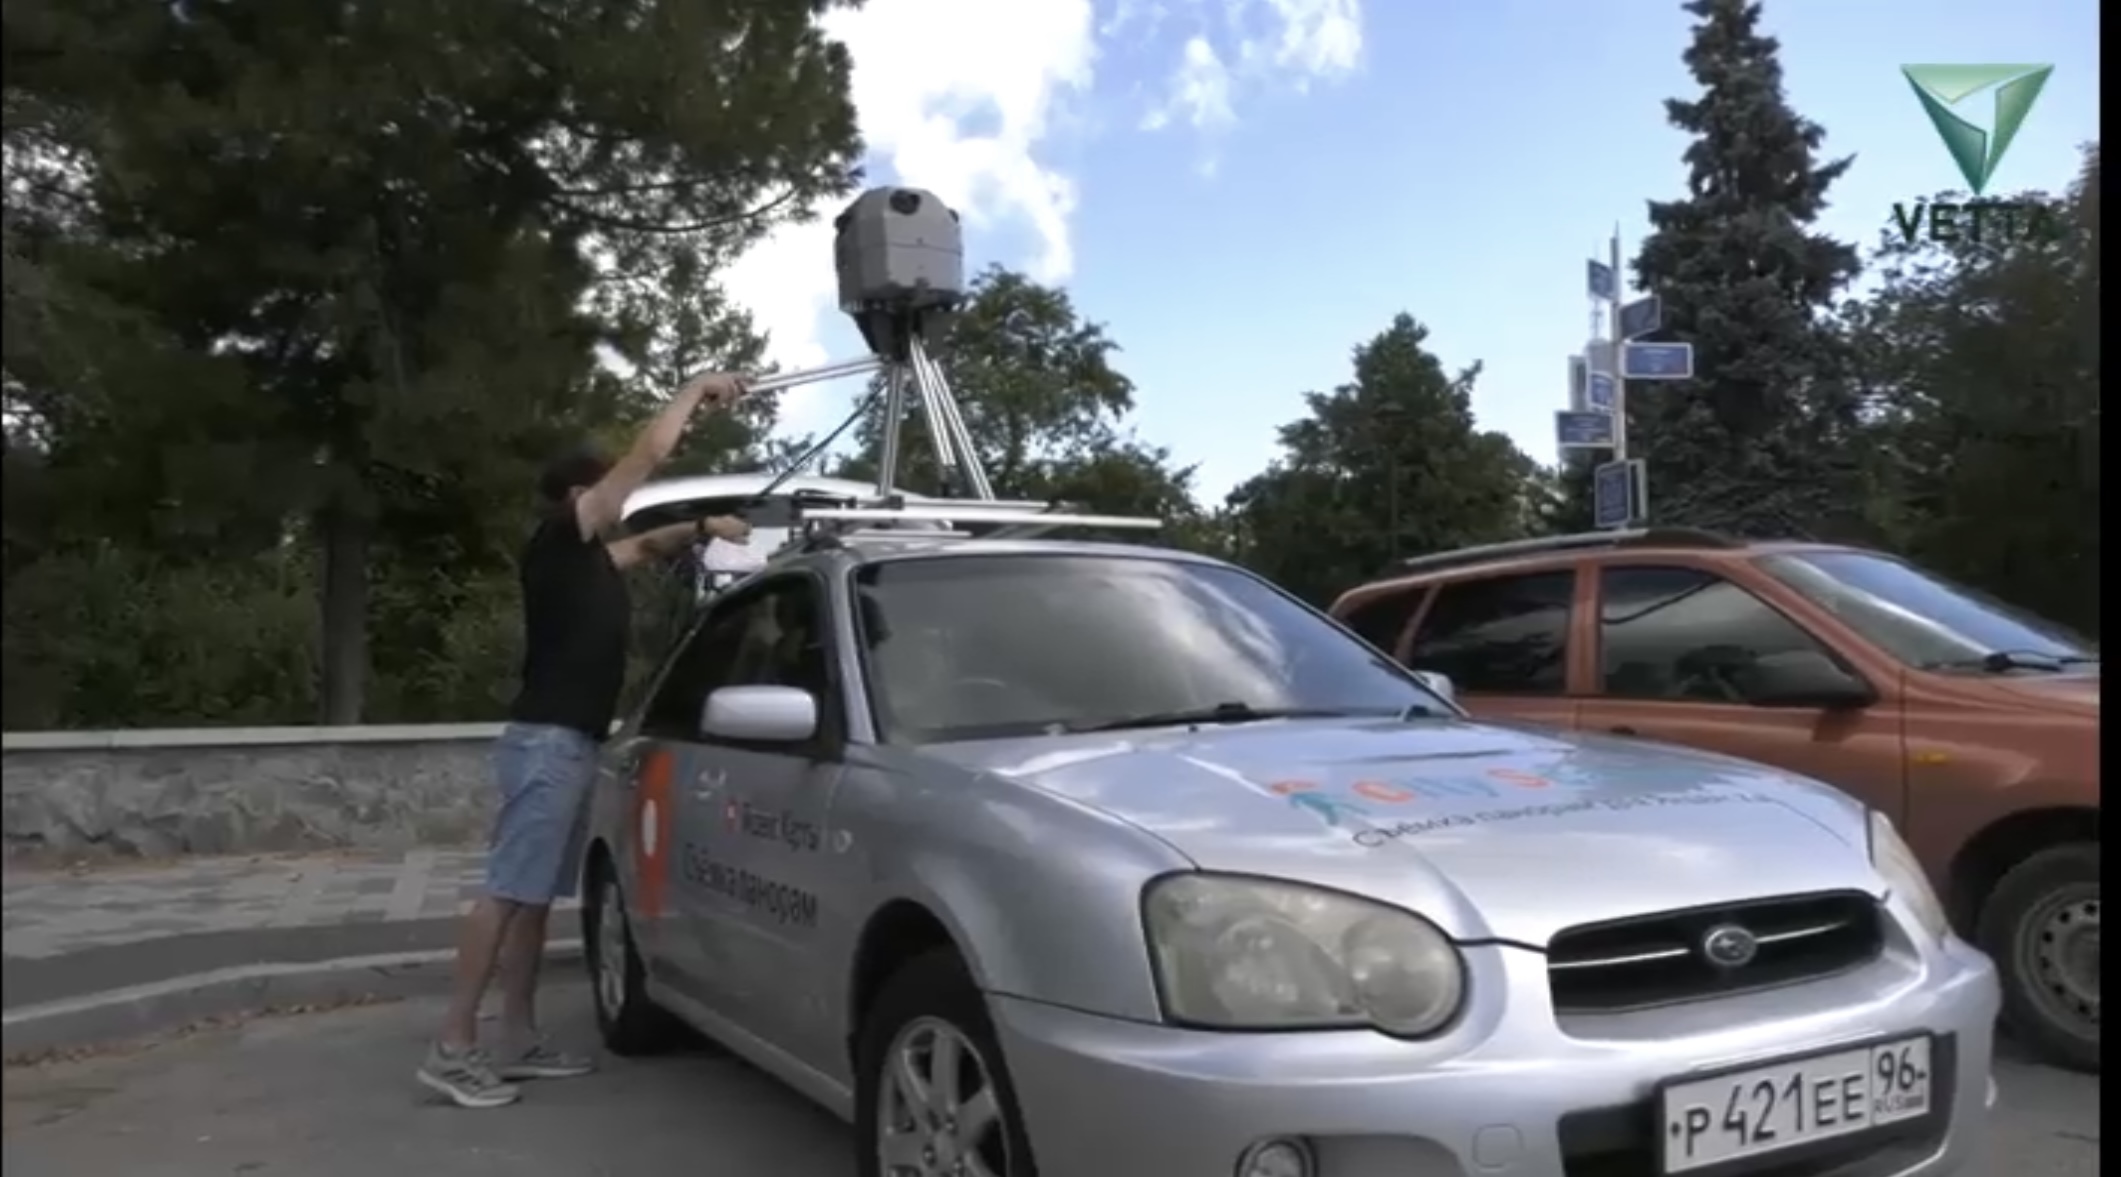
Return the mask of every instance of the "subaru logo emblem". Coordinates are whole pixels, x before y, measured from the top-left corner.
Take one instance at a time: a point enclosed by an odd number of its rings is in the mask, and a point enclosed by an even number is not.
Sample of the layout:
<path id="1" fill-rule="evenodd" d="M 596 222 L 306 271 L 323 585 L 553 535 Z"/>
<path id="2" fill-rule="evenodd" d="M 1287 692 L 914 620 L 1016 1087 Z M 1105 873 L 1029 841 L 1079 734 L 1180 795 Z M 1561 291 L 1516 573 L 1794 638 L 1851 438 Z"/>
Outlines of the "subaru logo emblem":
<path id="1" fill-rule="evenodd" d="M 1750 964 L 1757 956 L 1759 944 L 1757 938 L 1745 928 L 1730 923 L 1710 928 L 1700 940 L 1700 954 L 1713 966 L 1723 969 L 1738 969 Z"/>

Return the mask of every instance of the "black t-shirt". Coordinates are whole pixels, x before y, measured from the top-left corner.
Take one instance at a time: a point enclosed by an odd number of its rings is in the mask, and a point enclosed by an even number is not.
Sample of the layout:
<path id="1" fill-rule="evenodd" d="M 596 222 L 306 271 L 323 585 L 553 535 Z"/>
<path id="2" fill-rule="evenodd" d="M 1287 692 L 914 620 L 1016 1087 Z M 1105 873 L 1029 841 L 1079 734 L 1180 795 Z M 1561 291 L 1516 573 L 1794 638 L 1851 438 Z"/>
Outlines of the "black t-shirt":
<path id="1" fill-rule="evenodd" d="M 525 642 L 521 689 L 508 714 L 517 722 L 563 726 L 602 740 L 610 730 L 626 674 L 630 604 L 626 581 L 601 540 L 584 541 L 571 509 L 548 515 L 531 535 L 520 560 Z"/>

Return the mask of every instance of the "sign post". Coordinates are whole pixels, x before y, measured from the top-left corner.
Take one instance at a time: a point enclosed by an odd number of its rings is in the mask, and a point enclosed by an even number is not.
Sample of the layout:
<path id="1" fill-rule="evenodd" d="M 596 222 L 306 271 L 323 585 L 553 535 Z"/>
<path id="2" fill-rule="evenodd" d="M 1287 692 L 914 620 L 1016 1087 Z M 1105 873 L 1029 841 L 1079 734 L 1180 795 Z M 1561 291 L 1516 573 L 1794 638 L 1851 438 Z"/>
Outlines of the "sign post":
<path id="1" fill-rule="evenodd" d="M 1594 526 L 1600 529 L 1625 527 L 1647 517 L 1647 490 L 1646 463 L 1640 459 L 1606 461 L 1594 468 L 1592 477 Z"/>
<path id="2" fill-rule="evenodd" d="M 1656 293 L 1626 301 L 1619 231 L 1615 228 L 1606 260 L 1589 259 L 1585 269 L 1585 291 L 1591 305 L 1591 338 L 1580 355 L 1570 357 L 1569 409 L 1556 413 L 1556 444 L 1563 452 L 1602 449 L 1611 451 L 1611 459 L 1593 468 L 1593 523 L 1601 529 L 1627 527 L 1648 518 L 1646 462 L 1629 457 L 1626 402 L 1629 381 L 1674 381 L 1695 378 L 1693 345 L 1681 342 L 1642 342 L 1640 337 L 1657 334 L 1664 328 L 1664 305 Z"/>
<path id="3" fill-rule="evenodd" d="M 1608 413 L 1595 410 L 1561 411 L 1556 413 L 1556 445 L 1562 449 L 1608 449 L 1614 443 L 1614 418 Z"/>

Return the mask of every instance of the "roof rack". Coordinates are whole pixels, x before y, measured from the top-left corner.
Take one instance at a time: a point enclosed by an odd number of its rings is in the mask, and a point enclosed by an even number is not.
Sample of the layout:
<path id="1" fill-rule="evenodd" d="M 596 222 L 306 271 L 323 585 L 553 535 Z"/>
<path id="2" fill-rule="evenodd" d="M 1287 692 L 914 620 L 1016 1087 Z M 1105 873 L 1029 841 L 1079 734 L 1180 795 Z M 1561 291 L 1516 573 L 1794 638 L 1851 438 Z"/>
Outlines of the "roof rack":
<path id="1" fill-rule="evenodd" d="M 1052 504 L 996 500 L 923 501 L 912 505 L 896 498 L 796 504 L 796 522 L 805 539 L 826 535 L 896 535 L 912 538 L 935 534 L 955 534 L 972 538 L 1024 538 L 1066 528 L 1149 530 L 1159 529 L 1164 521 L 1151 517 L 1073 513 Z M 890 525 L 907 523 L 942 525 L 938 527 L 893 529 Z"/>
<path id="2" fill-rule="evenodd" d="M 1658 527 L 1569 534 L 1481 545 L 1402 560 L 1393 568 L 1393 573 L 1428 572 L 1510 558 L 1570 551 L 1630 547 L 1671 547 L 1725 550 L 1743 547 L 1743 541 L 1716 532 L 1688 527 Z"/>

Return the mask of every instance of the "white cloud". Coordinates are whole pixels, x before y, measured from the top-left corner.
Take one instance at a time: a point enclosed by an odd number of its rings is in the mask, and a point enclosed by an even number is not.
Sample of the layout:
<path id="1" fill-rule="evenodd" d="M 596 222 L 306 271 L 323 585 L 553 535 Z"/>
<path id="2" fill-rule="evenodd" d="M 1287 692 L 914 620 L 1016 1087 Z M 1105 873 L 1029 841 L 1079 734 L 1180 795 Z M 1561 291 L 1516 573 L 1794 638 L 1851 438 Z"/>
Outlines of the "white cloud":
<path id="1" fill-rule="evenodd" d="M 1144 129 L 1155 130 L 1178 123 L 1207 133 L 1234 125 L 1237 96 L 1240 90 L 1283 88 L 1303 92 L 1313 81 L 1347 75 L 1360 65 L 1363 39 L 1359 0 L 1184 0 L 1185 12 L 1201 27 L 1186 42 L 1166 86 L 1166 98 L 1144 119 Z M 1170 9 L 1136 0 L 1122 0 L 1128 24 L 1156 26 L 1176 17 Z"/>
<path id="2" fill-rule="evenodd" d="M 1142 123 L 1144 130 L 1160 130 L 1176 120 L 1202 130 L 1218 129 L 1235 121 L 1230 71 L 1206 37 L 1197 35 L 1188 39 L 1182 52 L 1181 63 L 1170 82 L 1170 94 L 1166 102 L 1150 111 Z"/>
<path id="3" fill-rule="evenodd" d="M 1262 0 L 1277 18 L 1278 29 L 1267 37 L 1248 45 L 1248 61 L 1264 56 L 1277 68 L 1291 72 L 1291 80 L 1300 87 L 1310 80 L 1352 72 L 1360 63 L 1362 44 L 1360 0 Z"/>
<path id="4" fill-rule="evenodd" d="M 852 96 L 868 149 L 872 182 L 895 182 L 930 189 L 959 211 L 975 235 L 1006 228 L 1028 239 L 1028 257 L 1003 259 L 1045 281 L 1064 281 L 1075 266 L 1069 222 L 1078 202 L 1075 184 L 1049 160 L 1055 127 L 1093 92 L 1100 44 L 1141 45 L 1173 25 L 1184 31 L 1179 67 L 1152 122 L 1224 130 L 1236 120 L 1238 87 L 1296 86 L 1355 69 L 1362 51 L 1359 0 L 1106 0 L 1102 25 L 1093 0 L 870 0 L 858 9 L 835 9 L 823 19 L 828 31 L 847 45 L 853 61 Z M 829 361 L 820 331 L 835 309 L 829 208 L 815 221 L 778 230 L 728 270 L 724 284 L 768 336 L 771 359 L 787 367 L 808 367 Z M 840 400 L 798 388 L 782 399 L 782 419 L 797 432 L 829 425 Z"/>

